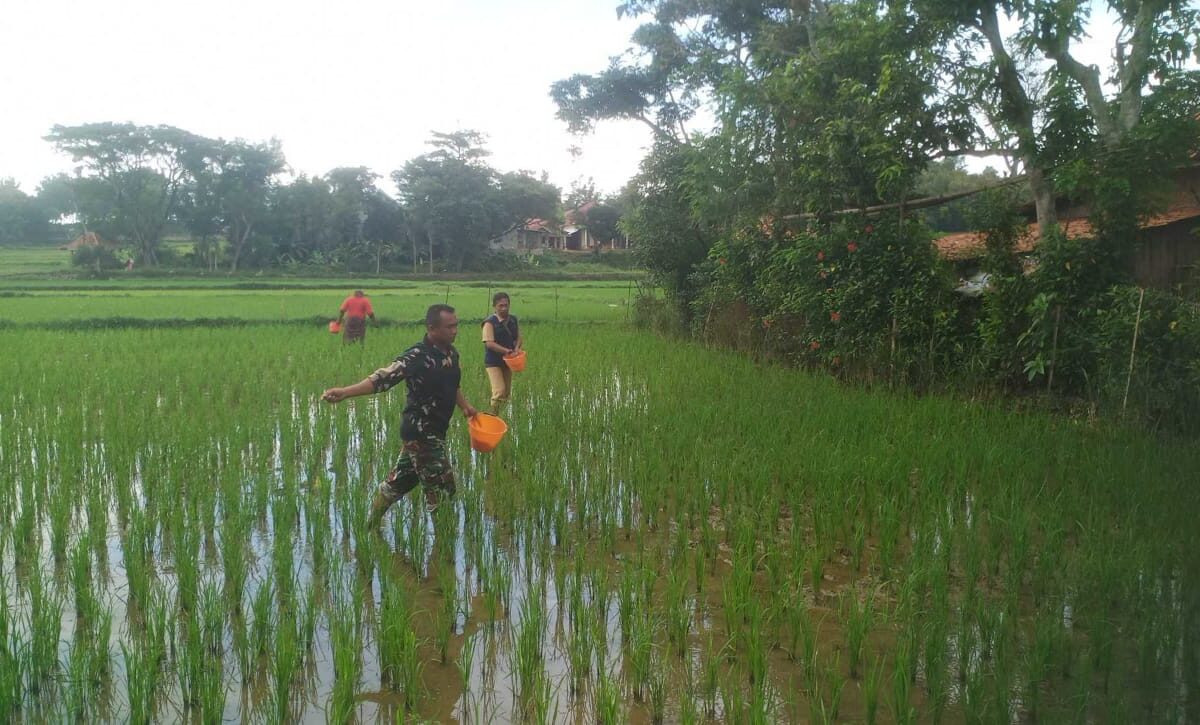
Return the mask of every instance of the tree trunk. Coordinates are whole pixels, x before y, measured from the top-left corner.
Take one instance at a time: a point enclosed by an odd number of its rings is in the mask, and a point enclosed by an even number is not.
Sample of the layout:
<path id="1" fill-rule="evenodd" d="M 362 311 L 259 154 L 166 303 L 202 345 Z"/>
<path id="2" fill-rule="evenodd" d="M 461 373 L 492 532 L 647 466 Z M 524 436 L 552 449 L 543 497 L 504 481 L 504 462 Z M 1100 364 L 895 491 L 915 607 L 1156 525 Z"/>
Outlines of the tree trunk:
<path id="1" fill-rule="evenodd" d="M 1053 188 L 1038 157 L 1038 147 L 1034 126 L 1034 111 L 1033 104 L 1024 86 L 1016 64 L 1004 45 L 995 6 L 989 3 L 983 3 L 980 12 L 978 28 L 987 40 L 996 64 L 996 86 L 1000 95 L 999 112 L 1000 120 L 1017 136 L 1017 150 L 1026 168 L 1034 198 L 1040 235 L 1044 235 L 1057 226 L 1057 217 L 1054 206 Z"/>
<path id="2" fill-rule="evenodd" d="M 1052 229 L 1057 227 L 1057 213 L 1055 202 L 1053 186 L 1043 170 L 1035 165 L 1036 161 L 1026 160 L 1027 172 L 1034 198 L 1037 220 L 1039 227 L 1039 236 L 1043 237 Z"/>

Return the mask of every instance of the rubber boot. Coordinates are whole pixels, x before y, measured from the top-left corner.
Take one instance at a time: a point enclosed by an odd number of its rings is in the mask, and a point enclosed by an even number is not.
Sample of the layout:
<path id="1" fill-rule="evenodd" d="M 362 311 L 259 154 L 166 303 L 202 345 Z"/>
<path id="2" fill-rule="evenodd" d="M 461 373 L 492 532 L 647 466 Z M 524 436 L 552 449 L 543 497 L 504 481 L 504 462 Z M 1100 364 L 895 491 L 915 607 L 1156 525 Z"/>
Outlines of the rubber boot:
<path id="1" fill-rule="evenodd" d="M 380 492 L 376 494 L 371 506 L 368 522 L 368 529 L 375 529 L 380 526 L 383 516 L 396 500 Z"/>

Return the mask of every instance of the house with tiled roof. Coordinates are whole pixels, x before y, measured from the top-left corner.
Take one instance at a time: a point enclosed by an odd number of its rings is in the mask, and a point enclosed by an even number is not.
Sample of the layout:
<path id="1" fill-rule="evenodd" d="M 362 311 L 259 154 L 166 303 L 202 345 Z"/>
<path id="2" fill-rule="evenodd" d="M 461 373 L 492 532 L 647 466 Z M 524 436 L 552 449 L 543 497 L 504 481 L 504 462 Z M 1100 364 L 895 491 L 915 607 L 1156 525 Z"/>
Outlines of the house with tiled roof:
<path id="1" fill-rule="evenodd" d="M 1174 187 L 1158 212 L 1142 219 L 1143 242 L 1138 248 L 1133 259 L 1134 277 L 1140 285 L 1157 288 L 1169 288 L 1184 282 L 1200 272 L 1200 163 L 1177 170 L 1175 174 Z M 936 239 L 934 243 L 942 256 L 968 272 L 985 254 L 985 236 L 980 232 L 969 231 L 949 234 Z M 1060 209 L 1059 224 L 1067 238 L 1088 238 L 1094 233 L 1088 219 L 1091 210 L 1084 205 Z M 1031 220 L 1018 240 L 1015 251 L 1026 256 L 1034 251 L 1041 235 L 1038 223 Z"/>

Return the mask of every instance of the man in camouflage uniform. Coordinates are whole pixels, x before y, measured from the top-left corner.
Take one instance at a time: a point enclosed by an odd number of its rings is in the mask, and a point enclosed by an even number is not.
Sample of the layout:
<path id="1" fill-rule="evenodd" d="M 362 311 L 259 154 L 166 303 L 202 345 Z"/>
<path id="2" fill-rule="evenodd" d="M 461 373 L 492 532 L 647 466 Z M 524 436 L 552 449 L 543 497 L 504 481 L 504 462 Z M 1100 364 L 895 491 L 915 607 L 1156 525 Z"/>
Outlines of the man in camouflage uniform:
<path id="1" fill-rule="evenodd" d="M 380 487 L 372 505 L 370 526 L 377 526 L 388 508 L 420 483 L 425 490 L 428 503 L 432 506 L 455 492 L 454 474 L 445 450 L 445 436 L 456 404 L 469 419 L 477 412 L 468 402 L 459 387 L 461 375 L 458 352 L 453 345 L 459 327 L 454 308 L 439 303 L 428 308 L 426 316 L 426 337 L 399 356 L 388 366 L 381 368 L 354 385 L 326 390 L 321 397 L 329 403 L 337 403 L 348 398 L 382 392 L 404 381 L 407 385 L 408 395 L 402 418 L 401 434 L 403 450 L 396 464 Z"/>

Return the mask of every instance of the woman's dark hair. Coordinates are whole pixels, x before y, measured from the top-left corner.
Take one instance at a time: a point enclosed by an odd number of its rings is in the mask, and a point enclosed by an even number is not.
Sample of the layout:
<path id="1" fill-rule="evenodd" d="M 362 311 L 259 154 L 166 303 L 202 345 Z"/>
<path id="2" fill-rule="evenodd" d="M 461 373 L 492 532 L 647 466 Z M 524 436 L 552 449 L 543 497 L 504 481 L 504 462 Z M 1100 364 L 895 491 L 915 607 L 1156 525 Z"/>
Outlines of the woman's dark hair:
<path id="1" fill-rule="evenodd" d="M 505 292 L 498 292 L 493 295 L 492 300 L 493 307 L 497 304 L 502 300 L 506 300 L 511 302 L 509 295 Z"/>

